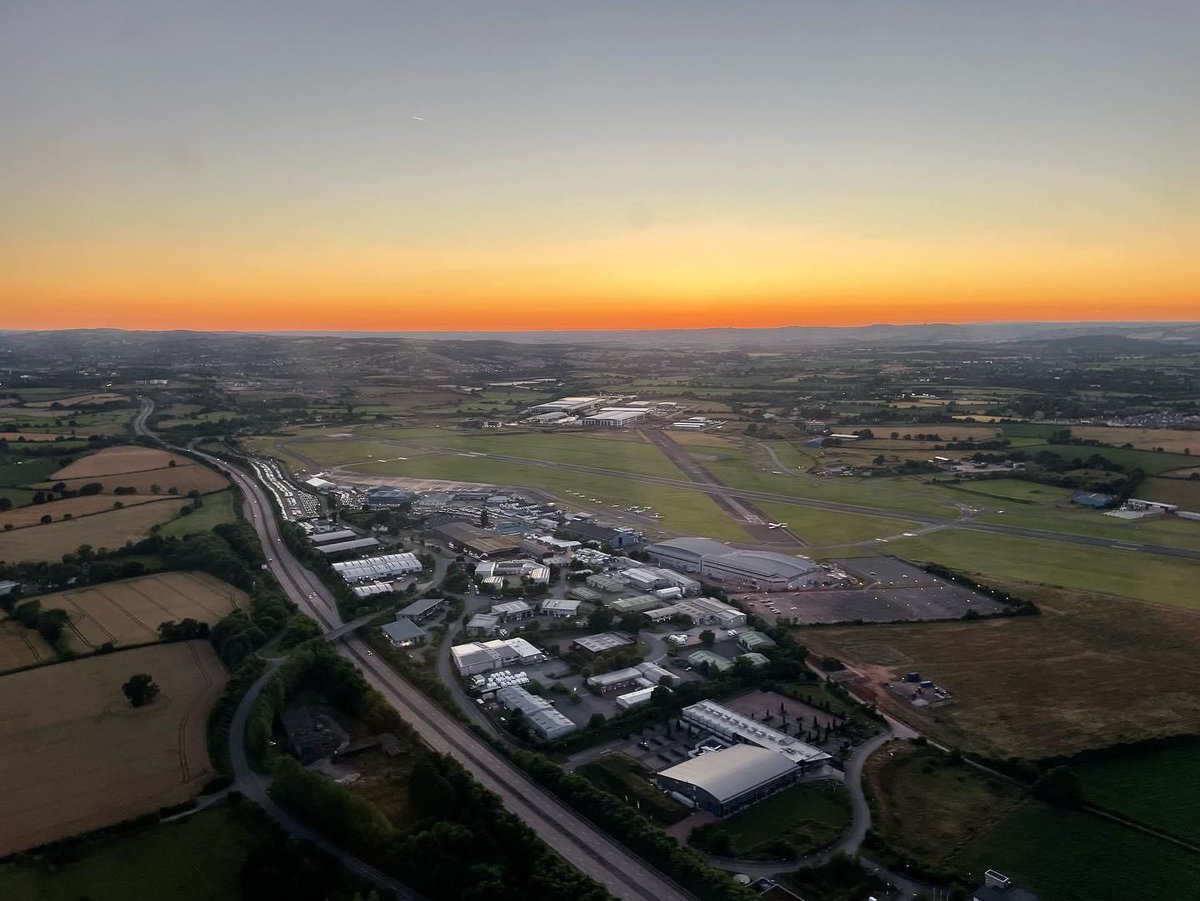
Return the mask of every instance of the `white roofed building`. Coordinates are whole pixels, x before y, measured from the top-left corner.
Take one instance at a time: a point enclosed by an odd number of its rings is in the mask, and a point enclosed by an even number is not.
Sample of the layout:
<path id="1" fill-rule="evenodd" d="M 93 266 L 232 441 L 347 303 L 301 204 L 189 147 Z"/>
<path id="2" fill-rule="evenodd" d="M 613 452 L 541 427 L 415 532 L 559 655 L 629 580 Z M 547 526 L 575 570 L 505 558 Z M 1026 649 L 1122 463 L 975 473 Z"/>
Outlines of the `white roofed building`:
<path id="1" fill-rule="evenodd" d="M 801 766 L 786 757 L 763 748 L 744 744 L 737 744 L 730 747 L 708 752 L 664 770 L 655 776 L 657 784 L 666 791 L 698 808 L 719 816 L 726 815 L 764 798 L 795 782 L 802 773 Z"/>

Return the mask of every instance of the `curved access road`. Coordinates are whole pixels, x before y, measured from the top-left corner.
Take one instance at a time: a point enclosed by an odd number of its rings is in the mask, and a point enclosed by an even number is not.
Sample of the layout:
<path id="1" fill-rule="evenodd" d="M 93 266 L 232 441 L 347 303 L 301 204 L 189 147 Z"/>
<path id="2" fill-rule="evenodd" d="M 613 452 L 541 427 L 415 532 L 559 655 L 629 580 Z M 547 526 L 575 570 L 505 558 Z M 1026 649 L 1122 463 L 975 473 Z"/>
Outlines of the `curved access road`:
<path id="1" fill-rule="evenodd" d="M 693 901 L 690 894 L 547 792 L 516 766 L 459 723 L 379 659 L 359 637 L 351 635 L 342 640 L 341 650 L 433 750 L 453 756 L 484 786 L 499 796 L 506 807 L 524 821 L 547 845 L 618 898 L 634 901 Z M 209 454 L 191 450 L 191 454 L 227 473 L 243 492 L 246 511 L 267 553 L 269 565 L 287 596 L 329 632 L 343 625 L 335 600 L 318 578 L 301 565 L 282 542 L 274 512 L 261 486 L 238 468 Z M 157 440 L 146 424 L 154 405 L 145 399 L 134 424 L 138 434 Z"/>

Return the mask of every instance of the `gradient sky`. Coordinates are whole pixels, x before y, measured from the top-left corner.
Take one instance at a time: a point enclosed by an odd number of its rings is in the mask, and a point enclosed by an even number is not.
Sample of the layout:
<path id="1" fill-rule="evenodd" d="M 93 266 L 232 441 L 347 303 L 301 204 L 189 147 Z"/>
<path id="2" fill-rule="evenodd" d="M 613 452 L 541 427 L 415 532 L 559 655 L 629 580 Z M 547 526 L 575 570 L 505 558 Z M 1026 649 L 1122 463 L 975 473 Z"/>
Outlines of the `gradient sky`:
<path id="1" fill-rule="evenodd" d="M 1200 3 L 1091 0 L 744 0 L 653 0 L 221 2 L 9 0 L 0 11 L 0 328 L 483 329 L 746 326 L 1028 319 L 1200 319 Z"/>

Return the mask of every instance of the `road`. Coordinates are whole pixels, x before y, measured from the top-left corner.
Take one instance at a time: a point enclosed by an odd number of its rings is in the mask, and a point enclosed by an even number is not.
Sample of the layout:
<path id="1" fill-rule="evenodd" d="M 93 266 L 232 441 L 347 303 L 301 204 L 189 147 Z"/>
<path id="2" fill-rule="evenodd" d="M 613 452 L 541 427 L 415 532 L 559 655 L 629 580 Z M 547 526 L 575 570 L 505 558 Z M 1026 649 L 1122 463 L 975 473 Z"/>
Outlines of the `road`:
<path id="1" fill-rule="evenodd" d="M 639 474 L 584 465 L 534 460 L 516 456 L 478 452 L 471 452 L 478 459 L 616 478 L 646 484 L 697 491 L 711 496 L 780 502 L 802 507 L 839 512 L 903 519 L 953 529 L 999 534 L 1110 549 L 1116 545 L 1123 550 L 1161 556 L 1182 558 L 1200 561 L 1200 550 L 1152 544 L 1119 542 L 1111 537 L 1097 537 L 1047 530 L 980 522 L 965 516 L 947 517 L 795 496 L 787 494 Z M 424 450 L 439 454 L 461 455 L 465 452 L 460 448 L 448 448 L 400 439 L 371 438 L 377 443 Z M 345 471 L 357 464 L 347 463 L 335 468 Z M 365 460 L 361 463 L 372 463 L 377 461 Z"/>
<path id="2" fill-rule="evenodd" d="M 244 737 L 246 724 L 253 703 L 281 663 L 282 657 L 268 662 L 268 667 L 246 693 L 235 712 L 230 729 L 230 752 L 235 781 L 234 787 L 246 797 L 262 807 L 264 811 L 290 834 L 311 843 L 335 858 L 349 871 L 402 901 L 420 901 L 423 897 L 402 883 L 336 846 L 295 818 L 273 801 L 268 792 L 271 781 L 270 776 L 256 772 L 250 764 L 246 754 Z"/>
<path id="3" fill-rule="evenodd" d="M 617 897 L 634 901 L 690 901 L 692 896 L 555 798 L 378 659 L 358 636 L 348 635 L 339 648 L 432 749 L 452 756 L 483 785 L 500 797 L 506 808 L 522 819 L 550 847 Z M 276 519 L 262 488 L 241 470 L 213 456 L 192 450 L 192 454 L 227 473 L 242 491 L 249 522 L 253 524 L 268 555 L 270 567 L 288 597 L 329 632 L 343 625 L 335 600 L 320 581 L 297 561 L 282 541 Z M 134 423 L 137 434 L 157 440 L 146 424 L 154 406 L 146 399 Z"/>

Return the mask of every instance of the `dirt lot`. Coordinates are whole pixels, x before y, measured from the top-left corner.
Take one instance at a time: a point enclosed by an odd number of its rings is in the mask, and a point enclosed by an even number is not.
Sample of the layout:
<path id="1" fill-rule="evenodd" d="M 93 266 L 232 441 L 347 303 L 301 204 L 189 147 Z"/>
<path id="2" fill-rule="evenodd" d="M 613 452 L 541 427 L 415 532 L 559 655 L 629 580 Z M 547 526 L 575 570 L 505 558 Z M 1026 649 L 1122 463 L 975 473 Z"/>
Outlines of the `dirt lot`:
<path id="1" fill-rule="evenodd" d="M 856 692 L 873 698 L 882 708 L 945 744 L 999 756 L 1017 755 L 1037 758 L 1132 740 L 1200 730 L 1200 696 L 1194 689 L 1200 674 L 1200 613 L 1189 609 L 1139 604 L 1107 596 L 1025 584 L 996 582 L 996 586 L 1039 603 L 1044 615 L 977 622 L 884 625 L 797 630 L 799 638 L 816 654 L 838 656 L 862 675 L 850 685 Z M 955 694 L 954 705 L 922 713 L 881 687 L 883 682 L 895 679 L 907 671 L 918 671 Z"/>
<path id="2" fill-rule="evenodd" d="M 235 608 L 246 604 L 247 596 L 234 587 L 203 573 L 168 572 L 40 597 L 43 609 L 65 609 L 71 617 L 70 647 L 78 652 L 86 652 L 109 642 L 119 646 L 157 640 L 158 626 L 163 622 L 188 618 L 212 624 Z"/>
<path id="3" fill-rule="evenodd" d="M 58 480 L 130 473 L 169 467 L 172 460 L 178 465 L 191 464 L 190 459 L 161 450 L 136 446 L 119 446 L 104 449 L 75 461 L 54 474 L 53 479 Z"/>
<path id="4" fill-rule="evenodd" d="M 1003 605 L 982 594 L 931 575 L 905 562 L 889 557 L 871 557 L 834 561 L 845 570 L 862 578 L 870 587 L 862 589 L 842 589 L 747 595 L 738 596 L 739 601 L 771 623 L 783 618 L 803 624 L 849 623 L 859 621 L 881 623 L 962 618 L 971 609 L 982 615 L 991 615 L 1003 609 Z"/>
<path id="5" fill-rule="evenodd" d="M 153 646 L 47 666 L 0 678 L 0 773 L 0 856 L 106 825 L 190 798 L 213 775 L 205 740 L 205 721 L 227 677 L 206 641 Z M 135 711 L 124 698 L 119 687 L 132 673 L 150 673 L 161 686 L 162 693 L 153 704 Z"/>
<path id="6" fill-rule="evenodd" d="M 48 515 L 56 522 L 62 520 L 67 513 L 73 518 L 107 512 L 114 510 L 114 497 L 107 495 L 93 495 L 63 499 L 44 504 L 40 504 L 19 508 L 0 514 L 0 530 L 7 524 L 12 524 L 14 528 L 20 528 L 40 525 L 41 517 Z M 151 495 L 145 496 L 122 496 L 118 500 L 126 507 L 167 499 Z"/>
<path id="7" fill-rule="evenodd" d="M 164 523 L 174 518 L 180 508 L 188 502 L 185 498 L 170 498 L 154 503 L 134 506 L 64 522 L 58 522 L 34 528 L 18 529 L 0 533 L 0 560 L 12 562 L 25 561 L 59 561 L 63 554 L 75 552 L 81 544 L 90 544 L 94 549 L 122 547 L 129 540 L 136 541 L 146 536 L 153 525 Z"/>
<path id="8" fill-rule="evenodd" d="M 53 651 L 36 631 L 24 628 L 14 622 L 0 622 L 0 672 L 18 668 L 45 660 L 51 659 L 55 656 Z"/>

